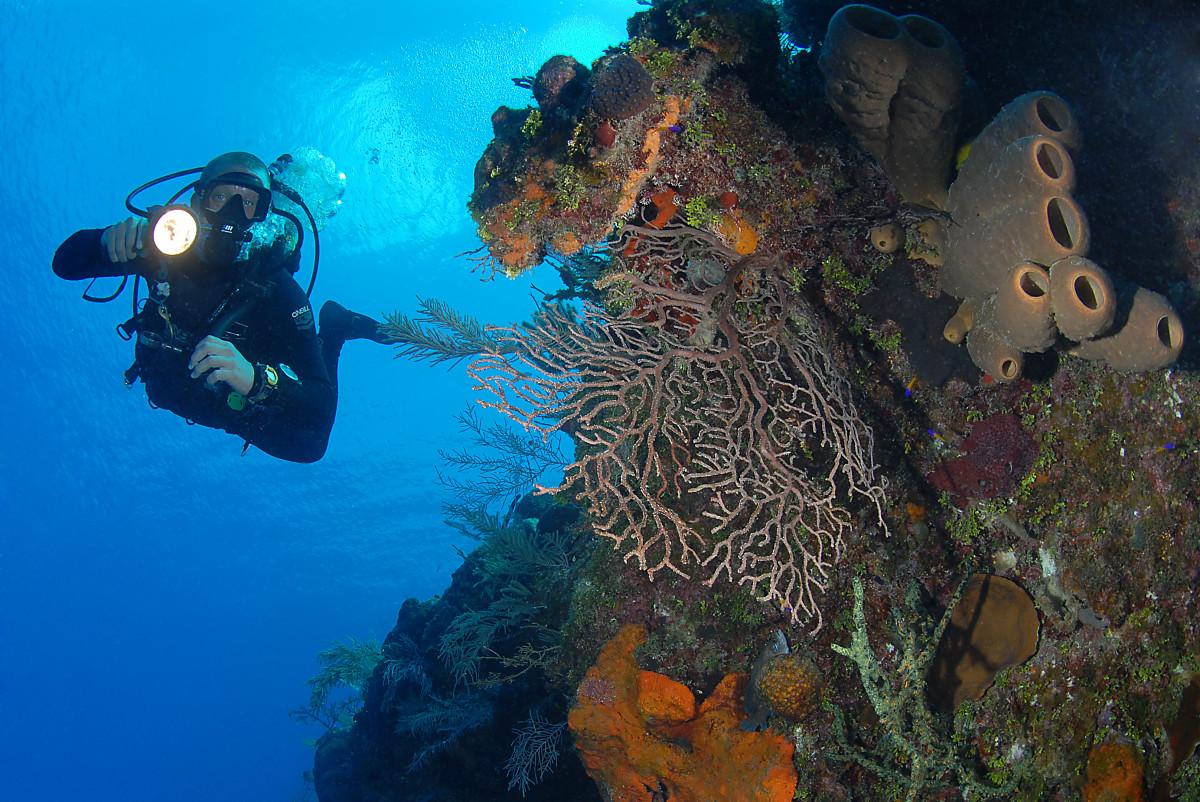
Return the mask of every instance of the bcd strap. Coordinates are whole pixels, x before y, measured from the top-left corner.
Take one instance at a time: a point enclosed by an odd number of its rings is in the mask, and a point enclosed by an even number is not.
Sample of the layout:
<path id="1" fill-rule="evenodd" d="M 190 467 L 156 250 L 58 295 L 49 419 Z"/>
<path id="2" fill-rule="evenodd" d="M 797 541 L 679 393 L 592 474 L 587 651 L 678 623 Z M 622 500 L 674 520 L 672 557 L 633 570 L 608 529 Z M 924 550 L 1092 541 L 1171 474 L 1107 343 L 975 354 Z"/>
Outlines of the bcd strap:
<path id="1" fill-rule="evenodd" d="M 136 333 L 138 329 L 138 320 L 139 314 L 116 326 L 116 330 L 120 338 L 125 341 L 130 341 Z"/>
<path id="2" fill-rule="evenodd" d="M 92 295 L 90 291 L 93 285 L 95 284 L 99 277 L 93 277 L 84 291 L 81 297 L 86 301 L 96 303 L 108 303 L 120 296 L 127 284 L 130 275 L 124 275 L 121 279 L 121 283 L 115 291 L 109 295 L 101 297 Z"/>

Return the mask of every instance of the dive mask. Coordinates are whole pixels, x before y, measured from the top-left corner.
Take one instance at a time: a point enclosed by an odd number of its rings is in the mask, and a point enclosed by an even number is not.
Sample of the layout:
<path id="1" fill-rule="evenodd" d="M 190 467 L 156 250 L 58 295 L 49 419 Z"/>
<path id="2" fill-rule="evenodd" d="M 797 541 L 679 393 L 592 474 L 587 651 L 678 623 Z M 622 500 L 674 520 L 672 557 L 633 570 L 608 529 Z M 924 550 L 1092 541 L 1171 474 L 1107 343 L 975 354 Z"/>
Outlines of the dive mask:
<path id="1" fill-rule="evenodd" d="M 229 173 L 216 177 L 198 188 L 201 209 L 211 224 L 211 229 L 205 238 L 204 253 L 209 261 L 221 263 L 237 261 L 243 244 L 251 240 L 250 227 L 255 223 L 265 220 L 271 208 L 271 192 L 255 175 L 244 173 Z"/>
<path id="2" fill-rule="evenodd" d="M 224 222 L 244 225 L 265 220 L 271 206 L 271 190 L 263 185 L 259 178 L 249 173 L 228 173 L 211 180 L 198 189 L 203 210 L 214 225 Z"/>

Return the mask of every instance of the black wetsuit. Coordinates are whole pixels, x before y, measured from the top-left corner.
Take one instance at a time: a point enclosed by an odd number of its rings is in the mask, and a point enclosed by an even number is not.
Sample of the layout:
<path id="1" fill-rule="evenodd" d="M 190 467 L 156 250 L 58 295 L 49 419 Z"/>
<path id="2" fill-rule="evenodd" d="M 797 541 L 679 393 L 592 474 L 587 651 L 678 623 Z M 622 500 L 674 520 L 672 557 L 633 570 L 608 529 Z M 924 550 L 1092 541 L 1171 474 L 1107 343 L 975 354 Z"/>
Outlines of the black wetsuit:
<path id="1" fill-rule="evenodd" d="M 241 263 L 235 268 L 210 265 L 193 256 L 173 259 L 169 273 L 160 272 L 159 260 L 143 256 L 124 263 L 112 263 L 100 243 L 102 228 L 77 231 L 58 248 L 52 266 L 58 277 L 74 280 L 140 274 L 152 287 L 151 299 L 137 319 L 137 375 L 145 384 L 150 402 L 196 423 L 233 433 L 273 456 L 294 462 L 314 462 L 324 455 L 336 410 L 336 388 L 329 372 L 307 297 L 291 275 L 299 253 L 282 257 L 268 251 L 250 274 L 258 279 L 233 295 L 234 286 L 250 269 Z M 210 332 L 232 343 L 251 364 L 286 365 L 300 380 L 292 381 L 282 369 L 277 389 L 260 402 L 237 409 L 239 398 L 231 406 L 229 386 L 219 382 L 217 392 L 206 387 L 203 377 L 192 379 L 187 364 L 197 342 Z M 244 309 L 222 333 L 206 330 L 214 311 L 231 296 L 224 310 Z"/>

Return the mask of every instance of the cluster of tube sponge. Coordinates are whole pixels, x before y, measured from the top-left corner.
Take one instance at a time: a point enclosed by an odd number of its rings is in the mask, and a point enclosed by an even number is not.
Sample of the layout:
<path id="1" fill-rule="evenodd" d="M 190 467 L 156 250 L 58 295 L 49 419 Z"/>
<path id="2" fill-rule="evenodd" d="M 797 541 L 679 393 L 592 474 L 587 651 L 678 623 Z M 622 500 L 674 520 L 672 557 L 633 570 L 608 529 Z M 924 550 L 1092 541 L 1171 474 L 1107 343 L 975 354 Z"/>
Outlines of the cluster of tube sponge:
<path id="1" fill-rule="evenodd" d="M 1050 92 L 1034 92 L 1021 96 L 1004 107 L 973 143 L 949 191 L 945 207 L 952 221 L 944 227 L 945 258 L 939 277 L 942 290 L 964 301 L 945 328 L 945 337 L 954 343 L 964 340 L 975 365 L 999 381 L 1012 381 L 1021 375 L 1024 353 L 1042 352 L 1056 344 L 1059 335 L 1077 344 L 1071 352 L 1086 358 L 1102 360 L 1119 371 L 1141 371 L 1170 365 L 1178 357 L 1183 341 L 1182 323 L 1164 296 L 1133 285 L 1116 285 L 1104 269 L 1086 257 L 1091 239 L 1087 218 L 1072 196 L 1076 176 L 1070 153 L 1080 145 L 1076 120 L 1065 100 Z"/>
<path id="2" fill-rule="evenodd" d="M 1071 195 L 1076 177 L 1070 153 L 1080 145 L 1076 120 L 1064 100 L 1050 92 L 1031 92 L 1007 104 L 972 144 L 954 182 L 947 192 L 965 77 L 961 52 L 952 35 L 937 23 L 919 15 L 895 16 L 868 5 L 843 6 L 831 19 L 819 62 L 826 81 L 826 97 L 861 145 L 876 158 L 906 200 L 946 210 L 951 222 L 937 231 L 941 289 L 964 302 L 944 330 L 947 340 L 965 343 L 974 363 L 996 380 L 1011 381 L 1021 376 L 1024 353 L 1046 351 L 1062 336 L 1078 344 L 1070 352 L 1129 372 L 1168 366 L 1178 357 L 1184 337 L 1180 318 L 1163 296 L 1140 287 L 1115 285 L 1104 269 L 1085 258 L 1091 239 L 1086 217 Z M 872 241 L 882 250 L 894 250 L 891 237 L 882 228 L 872 231 Z"/>
<path id="3" fill-rule="evenodd" d="M 944 199 L 954 153 L 965 79 L 962 53 L 955 38 L 937 22 L 917 14 L 897 17 L 868 5 L 856 4 L 843 7 L 831 18 L 818 62 L 825 79 L 826 98 L 860 143 L 880 163 L 897 189 L 910 202 L 939 205 Z"/>

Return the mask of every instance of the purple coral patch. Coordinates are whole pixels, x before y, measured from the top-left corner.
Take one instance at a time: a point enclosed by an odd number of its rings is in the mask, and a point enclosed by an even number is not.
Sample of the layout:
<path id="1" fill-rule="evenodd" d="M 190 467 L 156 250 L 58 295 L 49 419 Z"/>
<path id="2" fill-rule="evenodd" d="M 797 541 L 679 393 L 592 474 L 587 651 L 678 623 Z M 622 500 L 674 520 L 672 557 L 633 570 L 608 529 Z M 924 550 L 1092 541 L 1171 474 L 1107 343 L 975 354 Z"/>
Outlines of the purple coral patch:
<path id="1" fill-rule="evenodd" d="M 955 505 L 963 509 L 971 499 L 993 498 L 1011 491 L 1033 465 L 1037 455 L 1037 444 L 1022 427 L 1017 417 L 1010 414 L 997 414 L 976 423 L 970 434 L 961 444 L 962 456 L 944 463 L 926 477 L 935 488 L 949 493 Z"/>

